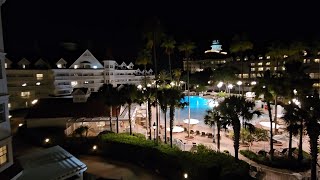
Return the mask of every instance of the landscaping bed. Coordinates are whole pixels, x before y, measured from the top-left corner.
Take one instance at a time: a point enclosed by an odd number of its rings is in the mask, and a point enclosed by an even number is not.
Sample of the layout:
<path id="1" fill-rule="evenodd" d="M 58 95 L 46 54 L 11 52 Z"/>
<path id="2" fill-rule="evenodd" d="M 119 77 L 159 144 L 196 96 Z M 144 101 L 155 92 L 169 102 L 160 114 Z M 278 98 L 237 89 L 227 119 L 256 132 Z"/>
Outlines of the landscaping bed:
<path id="1" fill-rule="evenodd" d="M 303 152 L 304 159 L 300 162 L 295 158 L 290 159 L 286 156 L 274 156 L 274 158 L 272 162 L 267 155 L 261 154 L 257 154 L 249 150 L 240 150 L 240 154 L 241 154 L 249 159 L 258 163 L 261 164 L 271 167 L 283 169 L 286 169 L 299 172 L 301 171 L 305 171 L 309 169 L 310 169 L 310 156 L 305 152 Z M 297 153 L 297 150 L 296 150 L 292 153 Z"/>

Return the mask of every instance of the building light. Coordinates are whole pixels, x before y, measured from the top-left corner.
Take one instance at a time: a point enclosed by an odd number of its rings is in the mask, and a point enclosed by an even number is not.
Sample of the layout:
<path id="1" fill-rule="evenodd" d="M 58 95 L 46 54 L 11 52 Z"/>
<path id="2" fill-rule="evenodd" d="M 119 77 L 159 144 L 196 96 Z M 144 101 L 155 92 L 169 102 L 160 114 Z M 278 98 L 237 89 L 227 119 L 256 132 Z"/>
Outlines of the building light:
<path id="1" fill-rule="evenodd" d="M 93 69 L 97 69 L 97 66 L 93 66 Z"/>
<path id="2" fill-rule="evenodd" d="M 8 68 L 8 64 L 6 62 L 5 64 L 5 68 Z"/>
<path id="3" fill-rule="evenodd" d="M 57 64 L 58 69 L 59 68 L 62 68 L 62 64 Z"/>
<path id="4" fill-rule="evenodd" d="M 319 63 L 320 61 L 319 59 L 314 59 L 315 64 L 316 63 Z"/>
<path id="5" fill-rule="evenodd" d="M 260 60 L 264 58 L 262 57 L 261 55 L 259 58 Z"/>
<path id="6" fill-rule="evenodd" d="M 32 101 L 31 104 L 33 105 L 37 103 L 38 101 L 38 99 L 36 99 Z"/>
<path id="7" fill-rule="evenodd" d="M 37 81 L 38 80 L 42 80 L 43 78 L 43 74 L 36 74 Z"/>
<path id="8" fill-rule="evenodd" d="M 27 86 L 27 83 L 23 83 L 22 85 L 23 87 Z"/>
<path id="9" fill-rule="evenodd" d="M 270 56 L 267 56 L 266 59 L 270 59 Z"/>
<path id="10" fill-rule="evenodd" d="M 266 62 L 266 65 L 270 65 L 270 62 Z"/>
<path id="11" fill-rule="evenodd" d="M 11 103 L 8 103 L 8 107 L 10 110 L 11 106 Z"/>
<path id="12" fill-rule="evenodd" d="M 84 81 L 84 84 L 88 84 L 88 81 Z"/>
<path id="13" fill-rule="evenodd" d="M 37 82 L 36 85 L 38 86 L 42 83 L 39 82 Z"/>
<path id="14" fill-rule="evenodd" d="M 25 69 L 26 67 L 25 63 L 24 65 L 23 63 L 22 68 Z"/>
<path id="15" fill-rule="evenodd" d="M 74 69 L 78 69 L 79 67 L 79 65 L 74 65 Z"/>
<path id="16" fill-rule="evenodd" d="M 76 81 L 71 81 L 71 86 L 73 87 L 77 85 L 79 83 Z"/>
<path id="17" fill-rule="evenodd" d="M 261 62 L 259 62 L 258 65 L 261 66 L 264 64 Z"/>

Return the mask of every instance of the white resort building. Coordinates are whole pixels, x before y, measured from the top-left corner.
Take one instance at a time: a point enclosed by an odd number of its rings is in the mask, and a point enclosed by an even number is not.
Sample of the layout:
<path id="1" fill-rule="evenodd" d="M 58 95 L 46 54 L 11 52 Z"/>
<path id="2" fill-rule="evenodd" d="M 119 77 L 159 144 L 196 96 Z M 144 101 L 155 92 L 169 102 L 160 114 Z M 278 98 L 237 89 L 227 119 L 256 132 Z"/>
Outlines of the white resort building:
<path id="1" fill-rule="evenodd" d="M 115 86 L 123 84 L 140 84 L 144 77 L 144 72 L 149 79 L 153 79 L 154 75 L 152 69 L 146 71 L 134 68 L 134 64 L 131 62 L 127 64 L 123 61 L 120 65 L 114 60 L 104 60 L 100 61 L 95 58 L 89 50 L 86 50 L 79 58 L 70 65 L 67 65 L 67 61 L 62 58 L 56 62 L 55 67 L 50 67 L 49 63 L 42 59 L 40 59 L 34 63 L 32 63 L 25 58 L 21 59 L 18 63 L 14 64 L 8 59 L 5 60 L 4 66 L 7 70 L 8 88 L 10 96 L 9 103 L 9 108 L 14 109 L 30 107 L 33 104 L 40 98 L 53 97 L 61 97 L 70 96 L 74 88 L 88 88 L 92 92 L 97 92 L 100 87 L 105 83 Z"/>

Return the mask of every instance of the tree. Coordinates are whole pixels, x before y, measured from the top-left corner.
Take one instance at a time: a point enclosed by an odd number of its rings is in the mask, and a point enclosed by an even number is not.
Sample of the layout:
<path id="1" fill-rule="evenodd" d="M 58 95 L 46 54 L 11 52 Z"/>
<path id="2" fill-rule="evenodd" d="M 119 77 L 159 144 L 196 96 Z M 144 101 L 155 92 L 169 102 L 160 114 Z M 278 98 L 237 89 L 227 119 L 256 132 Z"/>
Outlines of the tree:
<path id="1" fill-rule="evenodd" d="M 177 88 L 170 88 L 168 89 L 167 90 L 167 96 L 169 108 L 170 126 L 170 145 L 172 148 L 172 133 L 174 121 L 174 116 L 175 108 L 178 107 L 183 107 L 186 103 L 180 101 L 184 99 L 184 94 Z"/>
<path id="2" fill-rule="evenodd" d="M 286 105 L 284 106 L 285 112 L 283 118 L 287 125 L 287 129 L 289 133 L 289 147 L 288 158 L 292 158 L 292 139 L 293 135 L 297 135 L 298 133 L 299 126 L 301 126 L 297 123 L 300 122 L 300 117 L 299 113 L 300 109 L 297 104 L 292 103 L 288 105 Z"/>
<path id="3" fill-rule="evenodd" d="M 160 71 L 158 78 L 159 85 L 163 87 L 167 85 L 167 81 L 171 79 L 169 74 L 164 70 Z"/>
<path id="4" fill-rule="evenodd" d="M 184 52 L 185 57 L 187 61 L 187 91 L 188 101 L 188 105 L 190 102 L 190 91 L 189 93 L 190 84 L 189 80 L 190 78 L 189 59 L 190 55 L 193 53 L 193 49 L 195 49 L 195 45 L 194 43 L 189 41 L 190 42 L 186 42 L 180 45 L 178 48 L 180 52 Z M 190 123 L 188 123 L 188 137 L 190 137 Z M 188 106 L 188 119 L 190 119 L 190 106 Z"/>
<path id="5" fill-rule="evenodd" d="M 112 113 L 113 99 L 112 101 L 113 97 L 113 88 L 112 84 L 104 84 L 99 88 L 98 93 L 98 97 L 103 99 L 104 100 L 104 104 L 106 104 L 109 108 L 109 121 L 110 131 L 112 131 Z"/>
<path id="6" fill-rule="evenodd" d="M 122 89 L 121 93 L 124 99 L 125 103 L 127 103 L 128 107 L 129 124 L 130 128 L 130 135 L 132 135 L 132 129 L 131 112 L 131 107 L 133 103 L 137 101 L 138 96 L 137 95 L 137 87 L 135 85 L 131 84 L 127 85 L 125 85 Z"/>
<path id="7" fill-rule="evenodd" d="M 265 54 L 268 56 L 270 56 L 270 60 L 275 64 L 275 68 L 276 68 L 274 72 L 277 73 L 281 72 L 281 70 L 279 70 L 279 62 L 282 62 L 288 55 L 288 49 L 284 44 L 277 41 L 275 42 L 273 42 L 268 48 L 268 52 Z"/>
<path id="8" fill-rule="evenodd" d="M 218 127 L 217 128 L 217 148 L 219 152 L 220 150 L 220 138 L 221 140 L 220 133 L 221 129 L 225 123 L 226 122 L 224 118 L 221 114 L 220 111 L 215 108 L 212 109 L 214 110 L 210 110 L 206 111 L 206 114 L 204 118 L 204 123 L 209 126 L 212 127 L 213 127 L 213 136 L 214 134 L 213 142 L 215 142 L 215 137 L 214 126 Z"/>
<path id="9" fill-rule="evenodd" d="M 216 108 L 225 119 L 227 123 L 232 125 L 234 133 L 234 143 L 235 157 L 237 161 L 238 159 L 239 142 L 240 138 L 240 129 L 241 125 L 239 117 L 243 114 L 247 114 L 252 113 L 252 115 L 247 117 L 253 117 L 254 112 L 256 111 L 252 111 L 254 107 L 254 103 L 245 103 L 248 101 L 243 97 L 231 96 L 227 98 L 221 103 Z"/>
<path id="10" fill-rule="evenodd" d="M 230 66 L 223 66 L 225 67 L 220 67 L 213 71 L 211 81 L 213 81 L 213 84 L 216 84 L 220 82 L 225 82 L 223 83 L 228 84 L 234 82 L 237 78 L 234 72 L 236 72 L 236 69 Z"/>
<path id="11" fill-rule="evenodd" d="M 146 68 L 148 64 L 152 64 L 151 58 L 151 54 L 150 50 L 146 49 L 143 49 L 143 50 L 139 52 L 136 62 L 137 65 L 143 65 L 144 69 L 144 87 L 148 86 L 147 85 L 146 69 Z"/>
<path id="12" fill-rule="evenodd" d="M 230 53 L 232 54 L 236 54 L 240 55 L 241 67 L 241 79 L 243 82 L 243 60 L 244 62 L 243 53 L 245 52 L 252 49 L 253 48 L 253 44 L 249 41 L 243 36 L 241 37 L 237 35 L 236 34 L 233 38 L 232 42 L 230 46 Z"/>
<path id="13" fill-rule="evenodd" d="M 305 124 L 309 138 L 310 149 L 311 159 L 311 178 L 312 180 L 316 180 L 317 178 L 317 167 L 318 145 L 318 141 L 320 133 L 320 101 L 319 96 L 318 94 L 314 94 L 311 96 L 306 97 L 301 100 L 301 107 L 304 119 L 305 119 Z"/>
<path id="14" fill-rule="evenodd" d="M 270 102 L 274 101 L 275 103 L 275 113 L 276 113 L 277 105 L 278 105 L 277 101 L 277 97 L 281 94 L 285 94 L 287 92 L 286 87 L 289 87 L 285 84 L 287 83 L 283 78 L 279 77 L 275 74 L 273 74 L 268 70 L 264 72 L 263 77 L 258 78 L 258 83 L 253 88 L 253 90 L 258 98 L 261 95 L 263 95 L 264 100 L 267 104 L 270 123 L 270 155 L 271 161 L 273 158 L 273 150 L 274 152 L 273 145 L 273 127 L 272 123 L 274 122 L 275 126 L 275 130 L 276 128 L 276 115 L 274 121 L 272 120 L 271 104 Z"/>
<path id="15" fill-rule="evenodd" d="M 172 74 L 171 59 L 171 55 L 174 51 L 175 45 L 176 45 L 176 41 L 172 38 L 167 38 L 162 42 L 161 47 L 163 47 L 165 50 L 165 52 L 168 56 L 169 67 L 169 71 L 171 82 L 172 80 Z"/>
<path id="16" fill-rule="evenodd" d="M 164 131 L 165 135 L 164 133 L 165 140 L 165 143 L 167 143 L 167 116 L 166 118 L 168 107 L 168 99 L 167 94 L 169 93 L 168 90 L 169 89 L 163 88 L 160 91 L 159 89 L 158 95 L 158 99 L 160 107 L 164 115 L 164 125 L 165 133 Z"/>
<path id="17" fill-rule="evenodd" d="M 181 69 L 177 68 L 178 69 L 173 69 L 173 79 L 176 83 L 176 87 L 178 85 L 180 85 L 180 81 L 181 75 L 182 74 Z"/>

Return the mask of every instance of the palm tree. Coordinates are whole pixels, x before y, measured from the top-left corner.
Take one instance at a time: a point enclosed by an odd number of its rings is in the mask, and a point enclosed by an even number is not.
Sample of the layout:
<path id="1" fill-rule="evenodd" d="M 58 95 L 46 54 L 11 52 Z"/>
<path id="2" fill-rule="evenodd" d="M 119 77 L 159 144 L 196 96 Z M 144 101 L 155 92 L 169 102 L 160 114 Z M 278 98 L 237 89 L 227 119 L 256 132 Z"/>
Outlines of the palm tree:
<path id="1" fill-rule="evenodd" d="M 254 103 L 246 103 L 246 99 L 243 97 L 233 96 L 226 98 L 222 103 L 221 102 L 217 108 L 217 109 L 220 113 L 225 119 L 227 123 L 232 125 L 233 126 L 234 136 L 234 143 L 235 157 L 237 161 L 238 159 L 239 142 L 240 138 L 240 129 L 241 125 L 239 117 L 243 114 L 249 114 L 251 113 L 252 115 L 247 117 L 253 117 L 253 114 L 257 113 L 256 112 L 251 110 L 254 108 Z"/>
<path id="2" fill-rule="evenodd" d="M 171 79 L 168 73 L 164 70 L 160 71 L 158 78 L 159 84 L 159 85 L 163 87 L 167 85 L 167 81 Z"/>
<path id="3" fill-rule="evenodd" d="M 263 95 L 264 100 L 267 104 L 270 123 L 270 158 L 273 159 L 273 153 L 274 149 L 273 148 L 273 122 L 276 124 L 276 113 L 275 117 L 274 122 L 272 119 L 271 105 L 270 102 L 274 101 L 275 103 L 275 114 L 276 112 L 277 106 L 277 99 L 280 94 L 286 94 L 287 90 L 286 88 L 289 87 L 285 84 L 288 83 L 281 77 L 276 76 L 278 75 L 272 74 L 271 74 L 270 70 L 268 70 L 264 72 L 263 77 L 258 78 L 258 82 L 256 86 L 253 87 L 253 90 L 258 98 L 261 95 Z M 276 129 L 276 125 L 275 125 L 275 129 Z"/>
<path id="4" fill-rule="evenodd" d="M 130 135 L 132 135 L 132 129 L 131 112 L 131 107 L 134 102 L 136 102 L 138 97 L 137 96 L 137 87 L 135 85 L 131 84 L 127 85 L 126 84 L 123 88 L 122 93 L 121 93 L 124 99 L 124 100 L 128 105 L 128 115 L 129 117 Z"/>
<path id="5" fill-rule="evenodd" d="M 116 133 L 119 133 L 119 114 L 121 107 L 121 106 L 125 104 L 125 98 L 122 94 L 122 88 L 124 88 L 120 86 L 118 87 L 113 87 L 112 92 L 112 98 L 111 103 L 116 109 Z"/>
<path id="6" fill-rule="evenodd" d="M 112 84 L 103 84 L 98 91 L 98 97 L 103 99 L 104 100 L 104 104 L 108 106 L 109 108 L 109 115 L 110 131 L 112 131 L 112 112 L 113 100 L 112 102 L 113 96 L 113 88 Z"/>
<path id="7" fill-rule="evenodd" d="M 289 147 L 288 158 L 292 158 L 292 139 L 293 135 L 297 135 L 298 133 L 299 126 L 301 126 L 297 123 L 300 122 L 300 116 L 299 114 L 300 108 L 296 105 L 292 103 L 288 105 L 286 105 L 284 106 L 285 112 L 283 118 L 287 125 L 287 129 L 289 132 Z"/>
<path id="8" fill-rule="evenodd" d="M 215 136 L 214 128 L 215 124 L 217 128 L 217 148 L 219 152 L 220 150 L 220 133 L 221 129 L 223 126 L 225 122 L 224 118 L 221 114 L 220 111 L 215 108 L 212 110 L 210 110 L 206 111 L 206 114 L 204 118 L 204 123 L 209 126 L 212 127 L 213 127 L 213 136 L 214 134 Z M 212 141 L 215 142 L 215 139 Z"/>
<path id="9" fill-rule="evenodd" d="M 139 52 L 136 62 L 137 65 L 143 65 L 144 69 L 144 87 L 148 86 L 147 85 L 146 69 L 146 68 L 148 64 L 152 64 L 151 58 L 151 54 L 150 50 L 146 49 L 144 49 L 140 52 Z"/>
<path id="10" fill-rule="evenodd" d="M 180 85 L 180 81 L 181 75 L 182 74 L 181 69 L 178 68 L 176 69 L 171 70 L 174 72 L 172 72 L 173 76 L 173 80 L 176 82 L 176 86 L 179 85 Z"/>
<path id="11" fill-rule="evenodd" d="M 310 147 L 311 161 L 311 178 L 312 180 L 316 180 L 317 178 L 317 167 L 318 145 L 318 141 L 320 133 L 320 102 L 319 95 L 315 93 L 313 96 L 308 96 L 308 98 L 303 98 L 301 102 L 301 108 L 303 112 L 303 116 L 305 120 L 305 124 L 309 138 Z"/>
<path id="12" fill-rule="evenodd" d="M 182 44 L 178 47 L 178 48 L 180 52 L 184 52 L 186 60 L 187 60 L 187 92 L 188 100 L 188 104 L 190 104 L 190 97 L 189 97 L 190 95 L 189 88 L 190 74 L 189 76 L 190 71 L 189 66 L 189 58 L 192 53 L 193 53 L 193 49 L 195 49 L 195 44 L 192 42 L 186 42 Z M 190 123 L 189 121 L 188 124 L 188 137 L 190 137 Z M 190 105 L 188 107 L 188 118 L 190 122 Z"/>
<path id="13" fill-rule="evenodd" d="M 160 90 L 159 90 L 158 94 L 158 98 L 159 104 L 164 116 L 164 128 L 165 130 L 164 135 L 165 139 L 165 143 L 167 143 L 167 128 L 166 123 L 167 125 L 166 121 L 167 123 L 167 116 L 166 118 L 168 107 L 168 99 L 167 95 L 168 93 L 168 89 L 164 88 Z"/>
<path id="14" fill-rule="evenodd" d="M 278 42 L 273 42 L 268 48 L 268 52 L 265 54 L 268 56 L 270 56 L 270 60 L 275 64 L 275 71 L 273 71 L 277 73 L 282 72 L 279 69 L 279 62 L 282 62 L 288 55 L 289 51 L 288 49 L 284 44 L 277 41 Z"/>
<path id="15" fill-rule="evenodd" d="M 169 68 L 169 72 L 171 80 L 172 82 L 172 74 L 171 59 L 171 55 L 174 51 L 175 46 L 176 42 L 173 38 L 168 38 L 166 39 L 165 39 L 161 45 L 161 48 L 162 46 L 165 50 L 165 52 L 168 56 Z"/>
<path id="16" fill-rule="evenodd" d="M 175 88 L 169 88 L 167 91 L 167 96 L 169 108 L 170 126 L 170 145 L 172 148 L 172 133 L 174 121 L 174 116 L 175 108 L 178 107 L 182 107 L 186 104 L 185 103 L 180 101 L 184 99 L 184 94 L 179 89 Z"/>
<path id="17" fill-rule="evenodd" d="M 241 37 L 237 35 L 236 34 L 233 38 L 232 42 L 230 46 L 230 50 L 231 54 L 236 54 L 240 55 L 241 67 L 241 79 L 243 82 L 243 64 L 244 62 L 243 53 L 247 51 L 252 49 L 253 48 L 253 44 L 244 37 Z M 243 91 L 242 89 L 242 93 L 243 95 Z"/>

